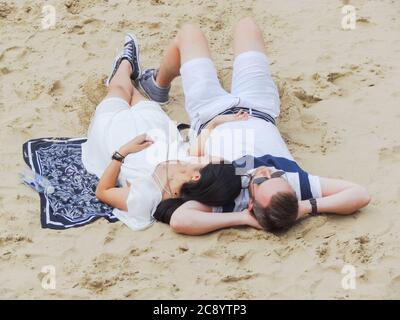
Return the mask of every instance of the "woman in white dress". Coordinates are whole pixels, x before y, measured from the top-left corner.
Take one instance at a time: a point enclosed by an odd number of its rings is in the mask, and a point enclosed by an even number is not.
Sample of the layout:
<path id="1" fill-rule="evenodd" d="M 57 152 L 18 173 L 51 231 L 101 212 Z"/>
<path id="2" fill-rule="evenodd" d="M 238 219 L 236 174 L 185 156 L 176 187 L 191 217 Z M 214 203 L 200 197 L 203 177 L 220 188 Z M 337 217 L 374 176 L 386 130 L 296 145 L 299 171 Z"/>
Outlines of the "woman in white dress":
<path id="1" fill-rule="evenodd" d="M 189 153 L 197 154 L 195 148 L 190 148 L 184 141 L 174 122 L 167 115 L 156 102 L 150 101 L 140 94 L 133 84 L 138 81 L 141 74 L 139 59 L 139 47 L 135 37 L 129 34 L 125 38 L 124 51 L 116 58 L 111 75 L 107 81 L 108 93 L 104 100 L 98 105 L 88 131 L 88 141 L 83 145 L 82 159 L 87 171 L 101 177 L 96 192 L 97 198 L 113 207 L 115 216 L 135 231 L 148 227 L 154 220 L 152 216 L 158 204 L 163 200 L 179 197 L 182 185 L 189 182 L 196 183 L 201 180 L 201 169 L 208 163 L 191 157 Z M 233 195 L 229 193 L 229 184 L 218 190 L 210 190 L 210 201 L 216 201 L 220 204 L 230 199 Z M 222 183 L 224 175 L 229 177 L 231 168 L 219 163 L 207 165 L 207 169 L 213 171 L 213 178 L 221 178 Z M 227 121 L 246 120 L 249 115 L 241 113 L 236 115 L 217 117 L 211 125 L 214 126 Z M 210 134 L 204 129 L 204 135 Z"/>

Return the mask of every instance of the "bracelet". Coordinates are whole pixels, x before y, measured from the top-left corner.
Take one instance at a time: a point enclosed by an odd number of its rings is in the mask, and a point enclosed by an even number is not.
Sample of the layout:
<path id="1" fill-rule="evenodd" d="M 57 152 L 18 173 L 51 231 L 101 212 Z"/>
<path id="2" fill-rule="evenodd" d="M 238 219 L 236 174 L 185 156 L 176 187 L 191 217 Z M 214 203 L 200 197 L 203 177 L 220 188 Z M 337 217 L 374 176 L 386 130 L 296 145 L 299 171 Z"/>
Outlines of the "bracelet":
<path id="1" fill-rule="evenodd" d="M 317 202 L 315 198 L 311 198 L 310 200 L 309 198 L 310 205 L 311 203 L 312 211 L 311 213 L 308 213 L 313 216 L 314 216 L 318 215 L 318 211 Z"/>

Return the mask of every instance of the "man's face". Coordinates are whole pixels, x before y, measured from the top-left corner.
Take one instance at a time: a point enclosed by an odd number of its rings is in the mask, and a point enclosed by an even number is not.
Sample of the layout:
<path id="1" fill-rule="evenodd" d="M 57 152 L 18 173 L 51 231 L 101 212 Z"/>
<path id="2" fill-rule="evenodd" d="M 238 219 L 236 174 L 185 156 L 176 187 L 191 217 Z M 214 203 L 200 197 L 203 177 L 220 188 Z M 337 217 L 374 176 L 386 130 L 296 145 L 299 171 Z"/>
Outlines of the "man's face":
<path id="1" fill-rule="evenodd" d="M 255 200 L 261 208 L 266 208 L 270 203 L 272 196 L 279 192 L 294 192 L 293 188 L 290 185 L 283 177 L 274 178 L 271 170 L 266 167 L 261 167 L 256 170 L 249 187 L 250 195 L 249 205 L 248 209 L 251 211 L 254 205 Z M 260 184 L 252 183 L 258 177 L 267 177 L 268 179 Z"/>

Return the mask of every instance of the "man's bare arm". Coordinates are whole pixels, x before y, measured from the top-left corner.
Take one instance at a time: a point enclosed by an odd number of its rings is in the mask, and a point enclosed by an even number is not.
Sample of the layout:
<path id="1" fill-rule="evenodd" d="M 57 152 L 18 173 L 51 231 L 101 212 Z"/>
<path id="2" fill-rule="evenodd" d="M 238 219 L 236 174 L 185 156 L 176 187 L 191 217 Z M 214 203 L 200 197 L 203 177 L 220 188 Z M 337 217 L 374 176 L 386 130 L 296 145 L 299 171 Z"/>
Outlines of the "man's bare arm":
<path id="1" fill-rule="evenodd" d="M 188 201 L 176 210 L 172 216 L 170 222 L 170 226 L 175 232 L 190 235 L 202 235 L 217 230 L 225 228 L 243 225 L 249 226 L 260 229 L 261 228 L 253 216 L 246 210 L 241 212 L 219 213 L 213 213 L 211 207 L 202 204 L 196 201 Z"/>
<path id="2" fill-rule="evenodd" d="M 321 185 L 322 197 L 317 199 L 318 213 L 332 213 L 344 215 L 351 214 L 369 204 L 371 198 L 366 188 L 354 183 L 338 179 L 320 178 Z M 305 217 L 312 211 L 311 206 L 308 200 L 299 202 L 299 214 L 298 219 Z"/>

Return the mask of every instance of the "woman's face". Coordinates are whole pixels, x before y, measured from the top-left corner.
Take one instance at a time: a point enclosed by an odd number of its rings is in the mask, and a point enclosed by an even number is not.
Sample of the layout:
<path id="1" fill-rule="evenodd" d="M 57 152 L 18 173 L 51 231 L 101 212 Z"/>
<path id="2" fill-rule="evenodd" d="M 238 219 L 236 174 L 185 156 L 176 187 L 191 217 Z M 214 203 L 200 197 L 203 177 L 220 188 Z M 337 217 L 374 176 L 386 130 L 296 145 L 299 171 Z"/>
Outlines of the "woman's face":
<path id="1" fill-rule="evenodd" d="M 179 197 L 181 188 L 184 183 L 192 181 L 197 181 L 201 178 L 200 170 L 205 165 L 196 164 L 192 164 L 181 162 L 175 166 L 174 170 L 169 170 L 168 179 L 169 188 L 175 197 Z"/>

